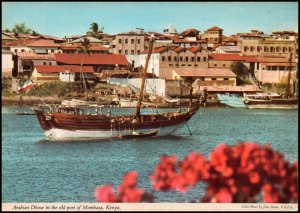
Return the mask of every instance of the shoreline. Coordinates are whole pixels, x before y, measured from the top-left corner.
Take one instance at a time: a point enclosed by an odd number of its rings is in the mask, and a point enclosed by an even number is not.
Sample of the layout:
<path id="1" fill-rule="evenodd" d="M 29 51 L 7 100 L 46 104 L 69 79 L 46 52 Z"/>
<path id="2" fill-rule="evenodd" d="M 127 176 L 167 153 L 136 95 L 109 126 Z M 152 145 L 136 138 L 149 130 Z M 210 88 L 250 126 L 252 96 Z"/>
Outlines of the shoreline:
<path id="1" fill-rule="evenodd" d="M 15 96 L 2 96 L 2 106 L 32 106 L 40 104 L 44 104 L 43 103 L 42 101 L 43 100 L 45 104 L 61 104 L 62 101 L 67 99 L 71 99 L 71 96 L 70 98 L 60 97 L 54 97 L 52 96 L 43 98 L 42 100 L 41 99 L 40 97 L 32 96 L 25 96 L 17 95 Z M 206 105 L 206 107 L 223 107 L 220 105 L 216 102 L 207 102 Z M 166 107 L 166 104 L 160 104 L 159 103 L 158 108 L 173 108 L 180 107 L 179 105 L 169 106 L 171 107 Z M 189 106 L 188 105 L 188 104 L 182 104 L 181 107 Z"/>

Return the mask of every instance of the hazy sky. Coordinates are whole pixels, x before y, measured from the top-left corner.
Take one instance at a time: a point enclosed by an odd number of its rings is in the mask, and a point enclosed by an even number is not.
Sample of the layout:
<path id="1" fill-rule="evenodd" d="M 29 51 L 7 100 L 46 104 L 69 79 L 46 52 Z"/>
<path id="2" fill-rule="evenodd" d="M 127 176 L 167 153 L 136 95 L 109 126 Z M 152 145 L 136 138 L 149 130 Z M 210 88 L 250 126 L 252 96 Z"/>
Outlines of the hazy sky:
<path id="1" fill-rule="evenodd" d="M 34 30 L 39 33 L 61 37 L 71 35 L 85 34 L 88 31 L 92 22 L 96 22 L 99 26 L 103 26 L 106 33 L 113 34 L 130 31 L 136 28 L 143 28 L 147 31 L 162 32 L 170 23 L 180 32 L 189 28 L 196 28 L 202 32 L 213 26 L 218 26 L 222 28 L 224 35 L 228 36 L 240 32 L 248 32 L 252 29 L 257 29 L 262 31 L 267 34 L 273 31 L 281 30 L 298 31 L 298 2 L 292 2 L 2 2 L 2 29 L 12 29 L 15 23 L 20 23 L 25 22 L 26 26 Z"/>

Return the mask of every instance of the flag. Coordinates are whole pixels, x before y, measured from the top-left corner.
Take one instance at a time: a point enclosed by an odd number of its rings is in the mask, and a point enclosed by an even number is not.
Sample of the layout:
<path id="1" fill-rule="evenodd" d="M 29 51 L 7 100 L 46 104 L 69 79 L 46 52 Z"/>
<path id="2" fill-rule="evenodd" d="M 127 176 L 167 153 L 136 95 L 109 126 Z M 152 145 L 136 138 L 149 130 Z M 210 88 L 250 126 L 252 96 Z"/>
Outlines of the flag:
<path id="1" fill-rule="evenodd" d="M 24 91 L 29 89 L 33 87 L 34 86 L 32 81 L 30 80 L 26 80 L 23 84 L 23 85 L 18 86 L 18 92 L 20 92 L 24 90 Z"/>

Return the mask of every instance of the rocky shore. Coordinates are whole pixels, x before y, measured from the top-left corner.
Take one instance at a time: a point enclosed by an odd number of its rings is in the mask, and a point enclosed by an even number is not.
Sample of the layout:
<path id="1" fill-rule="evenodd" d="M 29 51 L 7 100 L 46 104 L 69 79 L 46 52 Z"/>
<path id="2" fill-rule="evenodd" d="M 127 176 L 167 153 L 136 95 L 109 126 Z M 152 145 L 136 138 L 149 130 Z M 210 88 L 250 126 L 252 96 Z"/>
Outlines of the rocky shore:
<path id="1" fill-rule="evenodd" d="M 20 96 L 22 95 L 8 96 L 2 95 L 2 105 L 27 105 L 31 106 L 40 104 L 44 104 L 43 103 L 40 97 L 34 96 Z M 57 104 L 61 103 L 62 100 L 64 100 L 64 98 L 56 97 L 46 97 L 42 99 L 45 103 L 46 104 Z"/>

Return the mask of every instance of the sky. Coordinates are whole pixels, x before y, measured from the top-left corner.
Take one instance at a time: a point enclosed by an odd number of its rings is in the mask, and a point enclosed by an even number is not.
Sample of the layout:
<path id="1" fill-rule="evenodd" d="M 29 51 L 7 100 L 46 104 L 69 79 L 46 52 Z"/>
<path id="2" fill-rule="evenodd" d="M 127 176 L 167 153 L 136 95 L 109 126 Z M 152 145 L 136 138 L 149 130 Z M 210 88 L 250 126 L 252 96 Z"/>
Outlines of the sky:
<path id="1" fill-rule="evenodd" d="M 223 34 L 227 36 L 240 32 L 248 32 L 252 29 L 256 29 L 268 34 L 274 31 L 286 30 L 291 31 L 298 31 L 298 1 L 290 2 L 125 2 L 121 2 L 2 2 L 2 30 L 7 29 L 11 30 L 16 23 L 25 23 L 27 27 L 41 34 L 50 35 L 60 37 L 85 34 L 89 29 L 91 23 L 96 22 L 100 27 L 104 27 L 104 32 L 110 34 L 115 34 L 124 32 L 128 32 L 137 28 L 143 28 L 147 32 L 153 31 L 161 33 L 171 23 L 177 30 L 177 32 L 181 32 L 189 28 L 194 28 L 198 30 L 202 33 L 211 27 L 217 26 L 223 29 Z"/>

